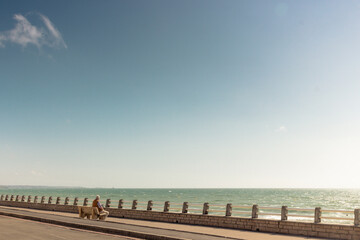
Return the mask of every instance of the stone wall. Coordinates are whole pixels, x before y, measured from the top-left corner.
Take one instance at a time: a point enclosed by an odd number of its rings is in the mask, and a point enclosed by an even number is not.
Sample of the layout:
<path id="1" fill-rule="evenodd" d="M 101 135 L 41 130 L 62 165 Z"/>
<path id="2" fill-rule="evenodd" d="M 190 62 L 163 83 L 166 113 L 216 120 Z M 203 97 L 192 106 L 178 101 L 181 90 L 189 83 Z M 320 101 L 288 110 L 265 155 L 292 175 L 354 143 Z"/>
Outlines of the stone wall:
<path id="1" fill-rule="evenodd" d="M 112 208 L 106 208 L 112 217 L 158 221 L 164 222 L 177 223 L 217 227 L 246 230 L 263 232 L 299 235 L 311 237 L 318 237 L 336 239 L 360 239 L 360 227 L 355 226 L 317 223 L 309 223 L 289 221 L 270 220 L 247 218 L 224 216 L 216 216 L 204 214 L 173 213 L 167 212 L 160 212 L 148 210 L 139 210 Z M 41 203 L 37 203 L 14 201 L 0 201 L 0 205 L 7 206 L 45 210 L 66 212 L 75 213 L 79 212 L 77 206 L 71 205 Z"/>

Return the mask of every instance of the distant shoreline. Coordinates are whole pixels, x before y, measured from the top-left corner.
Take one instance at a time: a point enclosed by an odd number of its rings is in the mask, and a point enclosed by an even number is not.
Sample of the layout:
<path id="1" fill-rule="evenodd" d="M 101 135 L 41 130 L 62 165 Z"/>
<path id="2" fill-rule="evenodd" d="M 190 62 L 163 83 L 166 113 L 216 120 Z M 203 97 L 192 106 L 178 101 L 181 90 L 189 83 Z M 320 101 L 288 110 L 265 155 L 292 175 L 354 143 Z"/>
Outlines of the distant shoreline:
<path id="1" fill-rule="evenodd" d="M 190 187 L 94 187 L 72 186 L 57 186 L 35 185 L 0 185 L 0 189 L 181 189 L 215 189 L 213 190 L 220 189 L 230 189 L 228 190 L 235 189 L 269 189 L 269 190 L 273 189 L 277 189 L 286 190 L 286 189 L 293 190 L 298 190 L 315 189 L 328 190 L 326 189 L 333 190 L 342 190 L 340 189 L 349 190 L 360 190 L 360 188 L 349 188 L 343 187 L 345 188 L 333 187 L 335 188 L 329 187 L 312 187 L 314 188 L 308 187 L 236 187 L 238 188 L 230 187 L 209 187 L 203 187 L 205 188 L 197 187 L 194 188 Z"/>

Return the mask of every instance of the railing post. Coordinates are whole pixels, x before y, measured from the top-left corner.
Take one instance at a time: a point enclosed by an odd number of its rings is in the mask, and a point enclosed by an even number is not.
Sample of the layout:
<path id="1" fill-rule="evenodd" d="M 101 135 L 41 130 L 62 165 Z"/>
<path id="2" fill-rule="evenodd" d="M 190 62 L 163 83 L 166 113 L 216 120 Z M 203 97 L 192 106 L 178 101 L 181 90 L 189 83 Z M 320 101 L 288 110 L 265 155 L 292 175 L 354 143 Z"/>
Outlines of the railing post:
<path id="1" fill-rule="evenodd" d="M 56 205 L 59 205 L 60 203 L 61 198 L 59 197 L 57 197 L 56 201 Z"/>
<path id="2" fill-rule="evenodd" d="M 4 197 L 3 193 L 1 196 L 1 201 L 3 201 Z"/>
<path id="3" fill-rule="evenodd" d="M 14 195 L 11 195 L 10 201 L 14 201 Z"/>
<path id="4" fill-rule="evenodd" d="M 48 204 L 52 204 L 52 196 L 50 196 L 48 200 Z"/>
<path id="5" fill-rule="evenodd" d="M 35 196 L 34 199 L 34 203 L 37 203 L 38 201 L 38 196 Z"/>
<path id="6" fill-rule="evenodd" d="M 27 202 L 30 203 L 31 203 L 32 196 L 30 195 L 29 194 Z"/>
<path id="7" fill-rule="evenodd" d="M 78 205 L 78 197 L 75 197 L 74 200 L 73 205 L 76 206 Z"/>
<path id="8" fill-rule="evenodd" d="M 18 202 L 20 200 L 20 196 L 18 195 L 16 195 L 16 197 L 15 201 Z"/>
<path id="9" fill-rule="evenodd" d="M 153 202 L 152 200 L 149 200 L 147 204 L 147 211 L 151 211 L 152 210 Z"/>
<path id="10" fill-rule="evenodd" d="M 45 202 L 45 196 L 42 196 L 41 200 L 41 204 L 44 204 Z"/>
<path id="11" fill-rule="evenodd" d="M 355 209 L 354 212 L 354 224 L 355 226 L 359 226 L 360 222 L 360 209 Z"/>
<path id="12" fill-rule="evenodd" d="M 8 201 L 9 199 L 9 195 L 6 195 L 5 197 L 5 201 Z"/>
<path id="13" fill-rule="evenodd" d="M 69 203 L 69 197 L 66 197 L 64 203 L 64 205 L 68 205 Z"/>
<path id="14" fill-rule="evenodd" d="M 165 201 L 164 206 L 164 212 L 169 212 L 170 204 L 170 202 L 169 201 Z"/>
<path id="15" fill-rule="evenodd" d="M 106 208 L 110 208 L 111 203 L 111 199 L 107 199 L 106 202 L 105 206 Z"/>
<path id="16" fill-rule="evenodd" d="M 184 202 L 183 205 L 182 209 L 182 213 L 188 213 L 188 202 Z"/>
<path id="17" fill-rule="evenodd" d="M 22 195 L 21 200 L 21 202 L 25 202 L 25 195 Z"/>
<path id="18" fill-rule="evenodd" d="M 123 207 L 124 202 L 123 199 L 120 199 L 118 204 L 118 208 L 120 209 L 124 208 Z"/>
<path id="19" fill-rule="evenodd" d="M 252 210 L 252 218 L 258 218 L 258 216 L 259 210 L 258 205 L 254 204 L 256 205 L 253 205 Z"/>
<path id="20" fill-rule="evenodd" d="M 137 200 L 133 200 L 132 207 L 133 210 L 136 210 L 137 206 Z"/>
<path id="21" fill-rule="evenodd" d="M 317 207 L 315 208 L 314 223 L 320 223 L 321 221 L 321 207 Z"/>
<path id="22" fill-rule="evenodd" d="M 288 207 L 286 206 L 282 206 L 281 211 L 281 220 L 284 221 L 288 220 Z"/>
<path id="23" fill-rule="evenodd" d="M 229 202 L 226 206 L 226 211 L 225 216 L 231 216 L 232 214 L 232 204 L 230 203 Z"/>
<path id="24" fill-rule="evenodd" d="M 88 198 L 84 198 L 83 206 L 87 206 L 88 204 Z"/>
<path id="25" fill-rule="evenodd" d="M 208 214 L 209 206 L 209 202 L 208 204 L 207 202 L 203 204 L 203 212 L 201 212 L 205 215 Z"/>

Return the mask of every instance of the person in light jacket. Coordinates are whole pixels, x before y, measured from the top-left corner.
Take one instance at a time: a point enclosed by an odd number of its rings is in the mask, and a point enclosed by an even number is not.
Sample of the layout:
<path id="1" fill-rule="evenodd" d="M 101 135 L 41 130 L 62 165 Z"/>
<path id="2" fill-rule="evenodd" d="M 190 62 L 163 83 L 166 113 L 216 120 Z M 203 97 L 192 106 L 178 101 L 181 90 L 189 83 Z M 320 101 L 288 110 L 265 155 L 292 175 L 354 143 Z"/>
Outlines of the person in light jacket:
<path id="1" fill-rule="evenodd" d="M 97 195 L 93 202 L 92 207 L 97 207 L 100 214 L 99 220 L 106 220 L 106 219 L 109 214 L 109 212 L 105 210 L 104 209 L 104 208 L 100 202 L 100 197 L 101 196 Z"/>

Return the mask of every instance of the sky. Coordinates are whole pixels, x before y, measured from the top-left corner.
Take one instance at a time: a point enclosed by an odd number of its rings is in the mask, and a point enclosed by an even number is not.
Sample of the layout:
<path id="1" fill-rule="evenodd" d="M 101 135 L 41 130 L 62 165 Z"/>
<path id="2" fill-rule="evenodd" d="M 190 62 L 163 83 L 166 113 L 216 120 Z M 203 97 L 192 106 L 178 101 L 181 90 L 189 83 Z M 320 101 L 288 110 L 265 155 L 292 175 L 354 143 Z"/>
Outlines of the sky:
<path id="1" fill-rule="evenodd" d="M 266 0 L 239 1 L 187 0 L 180 1 L 136 0 L 20 1 L 2 0 L 0 7 L 0 185 L 30 185 L 141 188 L 359 188 L 360 147 L 360 27 L 360 1 L 302 1 Z"/>

